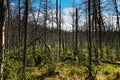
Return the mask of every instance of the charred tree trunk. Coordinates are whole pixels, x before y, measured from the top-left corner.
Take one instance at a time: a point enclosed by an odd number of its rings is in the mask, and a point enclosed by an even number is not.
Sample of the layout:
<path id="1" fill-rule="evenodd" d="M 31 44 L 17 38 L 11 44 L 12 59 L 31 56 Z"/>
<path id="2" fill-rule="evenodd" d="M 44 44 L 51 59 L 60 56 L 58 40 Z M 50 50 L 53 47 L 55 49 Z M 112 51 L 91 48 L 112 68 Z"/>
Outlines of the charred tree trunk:
<path id="1" fill-rule="evenodd" d="M 59 20 L 59 55 L 60 57 L 61 49 L 61 35 L 62 37 L 61 32 L 61 0 L 60 0 L 60 4 L 59 9 L 60 9 Z"/>
<path id="2" fill-rule="evenodd" d="M 24 17 L 24 46 L 23 59 L 23 69 L 22 80 L 26 80 L 26 60 L 27 46 L 27 28 L 28 14 L 28 0 L 25 0 L 25 4 Z"/>
<path id="3" fill-rule="evenodd" d="M 78 54 L 78 9 L 76 7 L 76 19 L 75 23 L 76 25 L 75 38 L 75 49 L 74 56 L 77 56 Z"/>
<path id="4" fill-rule="evenodd" d="M 94 16 L 93 22 L 94 30 L 93 28 L 94 37 L 95 35 L 93 45 L 94 49 L 95 57 L 96 62 L 98 63 L 98 36 L 97 38 L 98 34 L 97 23 L 97 9 L 96 0 L 94 0 L 93 3 L 93 18 Z"/>
<path id="5" fill-rule="evenodd" d="M 56 25 L 57 25 L 57 33 L 59 33 L 59 20 L 58 20 L 58 0 L 56 0 Z M 58 63 L 58 60 L 59 60 L 59 54 L 61 54 L 59 52 L 58 53 L 56 53 L 56 59 L 57 59 L 56 64 Z M 59 40 L 59 35 L 58 35 L 58 40 Z M 60 49 L 59 50 L 60 51 Z M 60 46 L 60 45 L 59 46 Z M 60 48 L 60 47 L 59 47 Z"/>
<path id="6" fill-rule="evenodd" d="M 92 50 L 91 39 L 92 41 L 91 36 L 91 4 L 90 0 L 88 0 L 88 22 L 89 26 L 88 37 L 88 45 L 89 57 L 89 68 L 88 66 L 89 71 L 89 75 L 91 78 L 92 74 L 92 57 L 91 52 Z"/>
<path id="7" fill-rule="evenodd" d="M 99 28 L 99 42 L 100 54 L 100 59 L 104 58 L 103 57 L 102 44 L 102 32 L 101 19 L 102 21 L 101 16 L 101 0 L 98 0 L 98 10 L 99 10 L 98 14 L 99 18 L 98 22 Z"/>

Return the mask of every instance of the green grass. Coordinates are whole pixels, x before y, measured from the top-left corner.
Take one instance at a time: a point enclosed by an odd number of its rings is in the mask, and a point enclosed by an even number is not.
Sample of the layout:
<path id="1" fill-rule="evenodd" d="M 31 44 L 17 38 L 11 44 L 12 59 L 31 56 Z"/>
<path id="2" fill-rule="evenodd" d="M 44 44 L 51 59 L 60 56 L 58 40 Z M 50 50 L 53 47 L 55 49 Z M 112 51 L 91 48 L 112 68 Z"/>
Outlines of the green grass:
<path id="1" fill-rule="evenodd" d="M 72 48 L 70 45 L 67 49 L 67 52 L 65 53 L 61 53 L 61 55 L 59 61 L 57 65 L 55 64 L 56 60 L 56 52 L 58 52 L 58 48 L 52 48 L 49 46 L 51 50 L 48 56 L 47 57 L 47 62 L 48 63 L 44 64 L 45 60 L 44 48 L 41 48 L 41 46 L 38 46 L 38 48 L 36 48 L 36 58 L 38 54 L 40 56 L 42 60 L 38 66 L 35 66 L 35 65 L 31 49 L 29 48 L 28 47 L 27 54 L 27 59 L 26 76 L 27 80 L 85 80 L 86 77 L 88 77 L 88 71 L 89 73 L 87 66 L 88 68 L 88 49 L 86 48 L 82 49 L 82 54 L 85 55 L 86 60 L 82 61 L 79 65 L 77 61 L 73 62 L 72 61 Z M 18 59 L 17 58 L 17 56 L 16 56 L 19 50 L 13 51 L 15 50 L 10 50 L 9 55 L 9 59 L 5 62 L 8 64 L 5 64 L 5 74 L 6 80 L 21 80 L 22 70 L 22 58 Z M 96 80 L 112 80 L 116 78 L 117 73 L 120 73 L 120 66 L 113 64 L 100 63 L 100 65 L 97 65 L 93 63 L 92 70 L 93 76 L 96 76 Z M 112 57 L 114 56 L 112 55 L 117 56 L 113 54 L 117 52 L 116 51 L 114 47 L 111 51 L 110 49 L 108 54 L 106 52 L 106 48 L 103 48 L 103 53 L 105 53 L 107 54 L 104 54 L 105 59 L 112 61 L 111 59 L 111 55 L 113 60 L 113 58 L 115 59 L 115 57 Z M 120 61 L 112 60 L 115 61 L 118 63 L 120 63 Z M 18 57 L 23 57 L 21 56 L 23 55 L 19 56 Z M 93 53 L 94 55 L 94 52 Z"/>
<path id="2" fill-rule="evenodd" d="M 84 79 L 88 76 L 88 72 L 86 67 L 84 66 L 72 65 L 71 63 L 65 64 L 63 62 L 59 62 L 57 66 L 56 67 L 51 65 L 51 68 L 50 65 L 46 65 L 43 67 L 42 68 L 36 67 L 30 68 L 33 70 L 31 74 L 32 76 L 33 77 L 34 77 L 34 80 L 38 80 L 35 78 L 36 77 L 40 79 L 42 77 L 44 77 L 44 80 L 86 80 Z M 119 72 L 120 74 L 120 66 L 109 64 L 100 64 L 102 65 L 95 66 L 93 67 L 95 71 L 98 70 L 96 75 L 96 79 L 99 80 L 113 80 L 116 76 L 117 72 Z M 50 71 L 53 71 L 58 72 L 57 74 L 53 74 L 55 73 Z M 96 72 L 93 72 L 93 75 L 95 75 L 94 73 Z"/>

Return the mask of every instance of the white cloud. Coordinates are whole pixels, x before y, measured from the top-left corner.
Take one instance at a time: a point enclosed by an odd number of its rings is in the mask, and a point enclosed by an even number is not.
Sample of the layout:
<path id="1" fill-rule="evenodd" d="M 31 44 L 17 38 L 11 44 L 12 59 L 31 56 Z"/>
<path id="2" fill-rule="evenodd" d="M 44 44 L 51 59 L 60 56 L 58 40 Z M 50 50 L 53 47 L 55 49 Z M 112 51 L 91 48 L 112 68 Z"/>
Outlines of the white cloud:
<path id="1" fill-rule="evenodd" d="M 63 14 L 61 15 L 62 21 L 60 22 L 62 22 L 61 26 L 62 24 L 61 29 L 68 31 L 72 31 L 72 22 L 73 24 L 72 20 L 73 22 L 72 17 L 73 8 L 69 7 L 70 8 L 66 8 L 63 10 Z M 49 19 L 47 21 L 47 25 L 48 27 L 52 27 L 52 21 L 53 23 L 53 27 L 57 28 L 55 27 L 57 27 L 56 22 L 56 11 L 57 10 L 53 9 L 49 11 L 48 10 Z M 41 24 L 43 24 L 44 20 L 44 15 L 41 13 L 39 13 L 38 23 Z M 83 25 L 85 20 L 85 17 L 83 16 L 81 16 L 79 22 L 79 26 Z M 29 15 L 29 21 L 32 21 L 33 19 L 32 15 L 33 16 L 34 15 L 30 14 Z M 36 20 L 38 16 L 38 13 L 34 13 Z M 53 17 L 53 22 L 52 19 L 52 15 Z M 75 10 L 74 9 L 74 11 L 75 11 Z M 53 12 L 53 13 L 52 14 L 52 12 Z M 80 12 L 79 11 L 79 13 L 80 13 Z"/>
<path id="2" fill-rule="evenodd" d="M 10 9 L 15 9 L 16 5 L 13 3 L 8 4 L 10 5 L 10 7 L 9 5 Z"/>

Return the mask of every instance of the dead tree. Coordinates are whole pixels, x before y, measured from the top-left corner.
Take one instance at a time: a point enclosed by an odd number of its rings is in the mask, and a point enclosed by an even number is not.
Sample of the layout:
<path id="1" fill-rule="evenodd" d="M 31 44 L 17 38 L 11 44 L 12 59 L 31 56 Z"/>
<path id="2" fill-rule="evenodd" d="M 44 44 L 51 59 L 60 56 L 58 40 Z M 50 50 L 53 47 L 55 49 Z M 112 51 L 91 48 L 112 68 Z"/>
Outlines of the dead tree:
<path id="1" fill-rule="evenodd" d="M 98 18 L 99 32 L 99 43 L 100 53 L 100 57 L 102 60 L 103 56 L 102 45 L 102 29 L 101 22 L 102 24 L 101 17 L 101 0 L 98 0 L 98 11 L 99 9 L 98 14 L 99 17 Z"/>
<path id="2" fill-rule="evenodd" d="M 76 25 L 75 38 L 75 49 L 74 56 L 78 55 L 78 9 L 76 7 L 76 19 L 75 23 Z"/>
<path id="3" fill-rule="evenodd" d="M 92 41 L 91 34 L 91 4 L 90 0 L 88 0 L 88 24 L 89 28 L 88 33 L 88 45 L 89 57 L 89 68 L 88 66 L 89 71 L 89 75 L 91 78 L 92 74 L 92 58 L 91 51 L 92 53 L 92 48 L 91 39 Z"/>
<path id="4" fill-rule="evenodd" d="M 58 0 L 56 0 L 56 25 L 57 25 L 57 33 L 60 33 L 58 32 L 59 31 L 59 19 L 58 19 Z M 60 53 L 58 53 L 56 54 L 56 58 L 57 60 L 56 63 L 58 63 L 58 60 L 59 60 L 59 55 Z M 58 39 L 59 39 L 59 35 L 58 35 Z M 60 45 L 59 45 L 60 46 Z M 60 47 L 59 47 L 60 48 Z M 59 49 L 60 50 L 60 49 Z"/>
<path id="5" fill-rule="evenodd" d="M 4 50 L 5 38 L 5 34 L 4 36 L 5 32 L 4 34 L 5 30 L 5 10 L 6 4 L 6 0 L 0 0 L 0 79 L 3 80 L 3 68 L 4 54 Z"/>
<path id="6" fill-rule="evenodd" d="M 26 80 L 26 60 L 27 46 L 27 29 L 28 15 L 28 0 L 25 0 L 25 4 L 24 17 L 24 24 L 23 22 L 24 26 L 24 44 L 23 57 L 23 69 L 22 80 Z"/>
<path id="7" fill-rule="evenodd" d="M 118 54 L 119 53 L 118 50 L 119 52 L 120 42 L 120 34 L 119 36 L 120 32 L 120 25 L 119 20 L 120 22 L 119 17 L 119 13 L 120 15 L 118 8 L 117 1 L 115 0 L 113 0 L 113 2 L 115 10 L 117 17 L 116 27 L 116 31 L 118 31 L 118 38 L 117 43 L 118 41 L 117 50 Z M 117 57 L 120 58 L 119 54 Z"/>

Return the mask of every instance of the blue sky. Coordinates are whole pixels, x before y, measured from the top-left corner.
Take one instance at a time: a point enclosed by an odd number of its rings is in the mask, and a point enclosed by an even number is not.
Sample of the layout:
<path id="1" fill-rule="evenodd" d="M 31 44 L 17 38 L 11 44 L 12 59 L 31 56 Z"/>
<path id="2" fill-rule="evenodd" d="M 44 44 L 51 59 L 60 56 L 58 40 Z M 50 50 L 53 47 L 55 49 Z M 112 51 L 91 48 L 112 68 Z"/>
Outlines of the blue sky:
<path id="1" fill-rule="evenodd" d="M 61 3 L 63 9 L 69 7 L 71 7 L 73 2 L 74 1 L 76 3 L 80 2 L 81 0 L 61 0 Z M 51 0 L 53 4 L 56 4 L 56 0 Z M 60 3 L 60 0 L 58 0 L 59 1 Z"/>
<path id="2" fill-rule="evenodd" d="M 62 5 L 62 13 L 64 24 L 63 26 L 62 26 L 65 31 L 66 27 L 67 29 L 71 30 L 72 28 L 71 22 L 72 24 L 71 20 L 72 21 L 71 15 L 69 15 L 69 14 L 72 9 L 71 9 L 73 1 L 74 1 L 75 5 L 76 6 L 80 6 L 82 11 L 83 10 L 85 9 L 83 9 L 84 7 L 85 6 L 81 5 L 84 0 L 62 0 L 61 7 Z M 107 9 L 107 10 L 104 10 L 103 15 L 105 15 L 105 17 L 106 21 L 104 21 L 108 23 L 110 21 L 109 17 L 109 13 L 114 13 L 112 12 L 116 13 L 114 12 L 116 11 L 109 12 L 108 9 L 108 7 L 110 11 L 113 10 L 111 9 L 115 7 L 110 5 L 112 4 L 109 5 L 111 6 L 104 4 L 107 6 L 105 7 L 101 6 L 105 9 Z M 80 20 L 80 25 L 83 25 L 86 18 L 85 19 L 85 15 L 84 12 L 81 12 L 80 15 L 81 15 Z M 41 0 L 34 0 L 34 4 L 33 2 L 34 6 L 39 7 L 39 1 Z M 55 8 L 56 0 L 49 0 L 53 2 L 51 3 L 54 4 L 54 8 Z M 11 0 L 11 2 L 16 4 L 17 6 L 17 1 L 19 0 Z M 116 23 L 116 18 L 114 19 L 114 23 Z M 59 2 L 61 1 L 59 0 L 58 0 Z M 20 0 L 22 1 L 24 0 Z M 105 0 L 101 0 L 103 1 Z M 113 16 L 115 17 L 117 16 Z M 109 3 L 109 0 L 108 1 Z"/>
<path id="3" fill-rule="evenodd" d="M 61 5 L 62 3 L 62 8 L 70 7 L 73 1 L 74 0 L 62 0 Z M 52 3 L 55 4 L 56 4 L 56 0 L 52 0 Z M 57 0 L 59 1 L 61 0 Z"/>
<path id="4" fill-rule="evenodd" d="M 75 2 L 73 3 L 78 3 L 82 0 L 59 0 L 57 1 L 60 2 L 61 1 L 62 9 L 69 7 L 73 7 L 72 6 L 73 1 Z M 32 0 L 36 3 L 33 5 L 37 5 L 35 6 L 39 5 L 39 2 L 38 1 L 40 0 Z M 51 4 L 54 4 L 55 7 L 56 1 L 57 0 L 49 0 L 53 3 Z M 16 3 L 17 3 L 18 0 L 10 0 L 11 2 Z M 22 1 L 23 0 L 21 0 L 21 1 Z M 58 4 L 59 4 L 59 3 L 58 3 Z"/>

